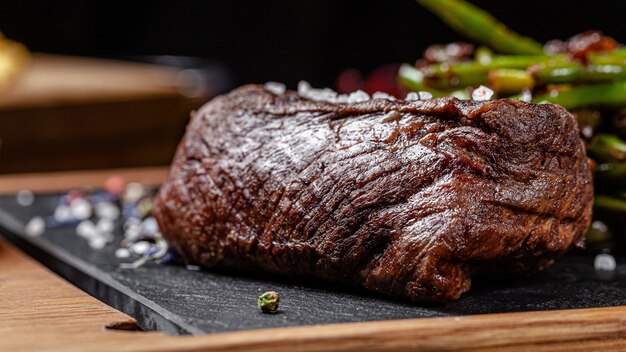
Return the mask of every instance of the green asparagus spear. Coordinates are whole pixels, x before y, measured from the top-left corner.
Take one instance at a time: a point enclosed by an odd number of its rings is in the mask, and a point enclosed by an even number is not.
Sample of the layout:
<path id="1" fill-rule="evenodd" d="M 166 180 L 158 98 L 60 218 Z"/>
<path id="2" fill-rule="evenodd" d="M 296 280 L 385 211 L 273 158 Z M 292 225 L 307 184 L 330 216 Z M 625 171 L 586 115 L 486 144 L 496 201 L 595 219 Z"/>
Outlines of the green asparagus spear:
<path id="1" fill-rule="evenodd" d="M 607 163 L 600 164 L 596 167 L 594 177 L 596 182 L 603 184 L 616 185 L 626 186 L 626 162 L 609 162 Z"/>
<path id="2" fill-rule="evenodd" d="M 527 71 L 516 69 L 497 69 L 489 72 L 487 83 L 490 88 L 499 93 L 507 95 L 516 93 L 526 89 L 532 88 L 534 85 L 534 79 Z"/>
<path id="3" fill-rule="evenodd" d="M 485 44 L 497 51 L 505 53 L 518 54 L 543 54 L 543 49 L 541 44 L 530 38 L 522 36 L 512 31 L 488 13 L 463 0 L 417 0 L 420 4 L 436 14 L 452 28 L 471 39 Z"/>
<path id="4" fill-rule="evenodd" d="M 569 110 L 573 110 L 584 107 L 591 106 L 613 106 L 626 105 L 626 80 L 607 83 L 575 87 L 570 89 L 556 92 L 556 91 L 533 98 L 533 102 L 538 103 L 552 103 L 559 104 Z"/>
<path id="5" fill-rule="evenodd" d="M 626 65 L 606 64 L 584 66 L 576 62 L 571 61 L 553 60 L 532 66 L 529 70 L 532 75 L 515 67 L 523 61 L 530 62 L 528 56 L 517 62 L 513 60 L 495 57 L 491 62 L 485 65 L 474 62 L 447 64 L 435 64 L 427 66 L 419 70 L 409 66 L 408 71 L 400 77 L 401 81 L 407 87 L 414 90 L 435 90 L 434 96 L 445 96 L 447 91 L 471 86 L 475 87 L 482 84 L 486 84 L 496 91 L 507 94 L 512 94 L 526 88 L 532 88 L 536 82 L 543 84 L 578 83 L 606 83 L 588 86 L 575 87 L 570 90 L 548 94 L 535 99 L 535 102 L 554 102 L 565 106 L 570 109 L 592 105 L 617 105 L 626 103 L 626 71 Z M 541 58 L 537 57 L 533 60 L 540 62 Z M 505 66 L 514 66 L 510 68 Z"/>
<path id="6" fill-rule="evenodd" d="M 566 60 L 566 56 L 564 55 L 546 56 L 548 55 L 501 55 L 497 56 L 494 56 L 492 60 L 484 66 L 491 68 L 504 68 L 521 69 L 525 69 L 532 65 L 541 63 L 560 62 Z"/>
<path id="7" fill-rule="evenodd" d="M 409 64 L 404 64 L 400 66 L 398 73 L 398 79 L 401 85 L 413 91 L 426 91 L 427 89 L 424 84 L 423 80 L 425 75 L 419 70 Z M 445 94 L 440 95 L 433 92 L 430 93 L 435 97 L 445 96 Z"/>
<path id="8" fill-rule="evenodd" d="M 622 47 L 617 49 L 610 53 L 617 56 L 619 56 L 626 57 L 626 47 Z"/>
<path id="9" fill-rule="evenodd" d="M 471 64 L 457 64 L 453 65 L 443 64 L 426 66 L 423 70 L 423 83 L 426 87 L 430 87 L 441 90 L 445 90 L 456 89 L 464 87 L 476 87 L 482 84 L 487 84 L 497 92 L 503 92 L 507 94 L 512 94 L 524 89 L 533 87 L 534 83 L 533 77 L 524 70 L 503 68 L 501 69 L 491 69 L 487 66 Z"/>
<path id="10" fill-rule="evenodd" d="M 439 97 L 450 96 L 451 92 L 440 91 L 424 85 L 424 74 L 413 66 L 408 64 L 404 64 L 400 66 L 398 74 L 398 79 L 401 85 L 410 90 L 415 91 L 427 91 L 431 93 L 435 97 Z"/>
<path id="11" fill-rule="evenodd" d="M 626 80 L 626 66 L 623 62 L 622 64 L 602 64 L 588 65 L 585 69 L 583 73 L 583 81 L 588 82 L 603 82 L 621 80 Z"/>
<path id="12" fill-rule="evenodd" d="M 589 63 L 594 64 L 615 64 L 622 65 L 626 64 L 626 51 L 622 52 L 621 50 L 605 53 L 589 53 L 588 58 Z"/>
<path id="13" fill-rule="evenodd" d="M 537 81 L 543 83 L 559 84 L 562 83 L 577 83 L 582 79 L 584 68 L 578 63 L 570 61 L 563 61 L 559 62 L 555 62 L 539 64 L 530 67 L 529 69 Z"/>
<path id="14" fill-rule="evenodd" d="M 423 68 L 425 75 L 425 84 L 441 89 L 462 86 L 473 86 L 484 83 L 490 71 L 497 69 L 525 69 L 528 65 L 533 78 L 540 83 L 548 84 L 571 83 L 593 83 L 626 80 L 626 64 L 592 64 L 585 66 L 577 62 L 564 60 L 560 58 L 547 58 L 539 56 L 537 57 L 520 57 L 516 60 L 511 57 L 496 57 L 486 64 L 482 64 L 475 62 L 469 62 L 449 64 L 435 64 Z M 521 75 L 520 71 L 516 72 Z"/>
<path id="15" fill-rule="evenodd" d="M 555 62 L 540 64 L 533 66 L 529 69 L 537 81 L 548 84 L 571 83 L 591 83 L 606 82 L 626 79 L 626 65 L 613 63 L 609 64 L 591 64 L 584 66 L 576 61 L 563 61 L 561 62 Z"/>
<path id="16" fill-rule="evenodd" d="M 424 75 L 421 79 L 423 85 L 437 89 L 444 90 L 454 89 L 459 87 L 476 86 L 487 83 L 490 72 L 498 69 L 517 70 L 523 70 L 532 65 L 539 64 L 550 64 L 560 62 L 566 59 L 564 56 L 556 56 L 532 55 L 530 56 L 495 56 L 489 59 L 482 58 L 482 62 L 470 62 L 434 64 L 425 67 L 421 69 Z M 503 71 L 494 73 L 496 76 L 509 77 L 514 75 L 518 78 L 523 78 L 523 82 L 519 82 L 521 88 L 532 87 L 529 84 L 532 79 L 526 74 L 516 71 Z"/>
<path id="17" fill-rule="evenodd" d="M 613 237 L 614 237 L 613 233 L 607 223 L 597 218 L 596 217 L 585 235 L 586 248 L 591 251 L 604 249 L 612 246 Z"/>
<path id="18" fill-rule="evenodd" d="M 424 72 L 423 85 L 443 90 L 460 87 L 475 86 L 486 82 L 490 71 L 497 69 L 527 69 L 532 73 L 533 79 L 539 83 L 548 84 L 571 83 L 595 83 L 626 80 L 626 59 L 610 55 L 604 57 L 604 63 L 590 64 L 585 66 L 578 62 L 568 60 L 565 55 L 551 56 L 540 55 L 522 56 L 498 56 L 490 57 L 482 51 L 477 56 L 477 61 L 454 63 L 433 64 L 420 69 Z"/>
<path id="19" fill-rule="evenodd" d="M 474 57 L 475 61 L 482 65 L 488 65 L 493 60 L 494 56 L 494 54 L 492 50 L 486 47 L 482 46 L 478 48 L 477 48 L 475 52 Z"/>
<path id="20" fill-rule="evenodd" d="M 589 153 L 597 160 L 606 161 L 626 161 L 626 142 L 614 135 L 604 134 L 599 134 L 594 136 L 588 148 Z"/>
<path id="21" fill-rule="evenodd" d="M 431 93 L 435 97 L 441 97 L 450 96 L 465 100 L 469 99 L 469 95 L 467 91 L 463 89 L 447 91 L 442 91 L 425 86 L 423 80 L 423 73 L 410 64 L 402 64 L 399 70 L 398 79 L 400 84 L 411 91 L 426 91 Z"/>
<path id="22" fill-rule="evenodd" d="M 436 64 L 425 67 L 422 70 L 424 74 L 423 82 L 426 86 L 442 90 L 447 90 L 462 87 L 473 86 L 477 86 L 486 82 L 489 74 L 489 68 L 485 66 L 472 64 L 468 64 L 462 63 L 453 65 L 445 64 Z"/>
<path id="23" fill-rule="evenodd" d="M 596 210 L 604 212 L 609 211 L 609 212 L 618 213 L 626 215 L 626 201 L 621 199 L 605 195 L 596 195 L 595 198 L 594 206 Z"/>

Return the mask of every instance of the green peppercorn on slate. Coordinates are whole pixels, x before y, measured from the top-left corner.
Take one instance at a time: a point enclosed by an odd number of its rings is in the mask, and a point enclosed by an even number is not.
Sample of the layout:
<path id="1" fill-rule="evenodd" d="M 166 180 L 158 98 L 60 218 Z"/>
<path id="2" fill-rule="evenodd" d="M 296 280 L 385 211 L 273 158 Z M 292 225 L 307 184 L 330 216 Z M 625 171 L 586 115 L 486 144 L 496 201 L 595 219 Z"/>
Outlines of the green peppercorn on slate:
<path id="1" fill-rule="evenodd" d="M 258 306 L 263 313 L 276 313 L 278 309 L 279 305 L 280 298 L 278 293 L 274 291 L 268 291 L 259 296 L 258 301 Z"/>

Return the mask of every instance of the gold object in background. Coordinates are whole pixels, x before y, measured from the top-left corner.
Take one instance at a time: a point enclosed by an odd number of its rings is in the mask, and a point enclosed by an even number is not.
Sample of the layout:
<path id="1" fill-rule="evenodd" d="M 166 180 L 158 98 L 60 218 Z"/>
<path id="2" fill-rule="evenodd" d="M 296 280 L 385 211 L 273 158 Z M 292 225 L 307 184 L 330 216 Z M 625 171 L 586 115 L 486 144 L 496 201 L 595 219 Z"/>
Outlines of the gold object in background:
<path id="1" fill-rule="evenodd" d="M 30 57 L 28 50 L 23 45 L 7 39 L 0 33 L 0 90 L 6 87 L 22 70 L 28 62 Z"/>

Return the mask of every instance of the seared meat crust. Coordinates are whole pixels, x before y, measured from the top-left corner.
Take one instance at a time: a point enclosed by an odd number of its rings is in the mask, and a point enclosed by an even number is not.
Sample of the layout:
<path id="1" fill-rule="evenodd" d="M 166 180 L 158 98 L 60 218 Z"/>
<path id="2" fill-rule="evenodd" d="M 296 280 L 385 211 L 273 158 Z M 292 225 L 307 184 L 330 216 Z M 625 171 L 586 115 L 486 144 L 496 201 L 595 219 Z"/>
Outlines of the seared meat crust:
<path id="1" fill-rule="evenodd" d="M 279 273 L 290 276 L 309 276 L 356 285 L 415 302 L 442 302 L 456 299 L 470 287 L 470 275 L 496 272 L 505 273 L 543 267 L 572 246 L 583 246 L 583 236 L 590 223 L 593 195 L 590 168 L 574 117 L 557 105 L 537 105 L 511 100 L 476 102 L 446 98 L 421 101 L 392 101 L 381 99 L 352 104 L 339 104 L 307 100 L 291 92 L 276 96 L 259 86 L 245 86 L 205 104 L 193 117 L 175 156 L 168 180 L 159 192 L 154 212 L 164 236 L 189 264 Z"/>

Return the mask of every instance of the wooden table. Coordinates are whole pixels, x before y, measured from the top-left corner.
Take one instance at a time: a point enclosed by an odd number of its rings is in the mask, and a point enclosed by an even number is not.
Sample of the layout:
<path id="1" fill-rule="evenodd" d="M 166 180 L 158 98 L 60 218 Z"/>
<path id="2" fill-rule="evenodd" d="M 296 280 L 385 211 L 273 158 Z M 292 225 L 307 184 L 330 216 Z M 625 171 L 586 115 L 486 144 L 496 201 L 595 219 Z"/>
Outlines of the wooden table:
<path id="1" fill-rule="evenodd" d="M 191 111 L 207 100 L 208 96 L 190 97 L 183 94 L 179 86 L 179 70 L 153 65 L 107 60 L 43 54 L 34 54 L 31 63 L 15 83 L 7 90 L 0 91 L 0 173 L 7 173 L 159 165 L 169 164 L 175 148 L 183 133 Z"/>
<path id="2" fill-rule="evenodd" d="M 336 351 L 399 350 L 434 351 L 567 351 L 626 350 L 626 307 L 619 307 L 541 312 L 517 313 L 340 324 L 211 334 L 203 336 L 172 337 L 156 332 L 136 332 L 133 318 L 113 309 L 71 285 L 5 241 L 0 239 L 0 351 L 60 350 L 69 351 L 303 351 L 332 350 Z M 0 194 L 26 188 L 39 191 L 64 189 L 88 185 L 98 186 L 111 174 L 121 175 L 132 181 L 156 184 L 164 179 L 167 170 L 160 168 L 0 176 Z"/>

